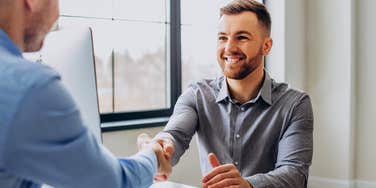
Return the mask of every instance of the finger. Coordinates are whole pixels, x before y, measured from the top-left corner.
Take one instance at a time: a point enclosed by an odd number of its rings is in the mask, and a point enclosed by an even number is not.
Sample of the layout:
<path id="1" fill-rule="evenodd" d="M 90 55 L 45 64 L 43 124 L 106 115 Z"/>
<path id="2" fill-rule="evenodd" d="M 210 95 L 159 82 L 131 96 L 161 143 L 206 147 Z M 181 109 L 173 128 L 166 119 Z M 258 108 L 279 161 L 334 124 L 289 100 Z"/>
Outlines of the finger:
<path id="1" fill-rule="evenodd" d="M 204 184 L 210 185 L 214 184 L 223 180 L 224 179 L 228 179 L 237 178 L 241 177 L 239 172 L 237 170 L 233 170 L 223 173 L 218 174 Z"/>
<path id="2" fill-rule="evenodd" d="M 206 185 L 206 187 L 211 188 L 221 188 L 233 186 L 237 186 L 240 185 L 240 179 L 238 178 L 226 178 L 228 179 L 224 179 L 219 182 L 216 183 L 211 185 Z"/>
<path id="3" fill-rule="evenodd" d="M 168 177 L 167 175 L 156 175 L 155 177 L 154 175 L 154 180 L 157 181 L 165 181 L 169 178 Z"/>
<path id="4" fill-rule="evenodd" d="M 153 178 L 155 184 L 157 182 L 166 181 L 164 180 L 159 179 L 161 178 L 156 177 Z"/>
<path id="5" fill-rule="evenodd" d="M 232 164 L 226 164 L 224 165 L 223 165 L 216 167 L 203 178 L 203 183 L 206 183 L 207 182 L 218 174 L 226 172 L 237 168 Z"/>
<path id="6" fill-rule="evenodd" d="M 241 188 L 241 186 L 239 185 L 233 185 L 225 187 L 226 188 Z"/>
<path id="7" fill-rule="evenodd" d="M 216 167 L 220 166 L 220 162 L 219 161 L 214 153 L 210 153 L 208 156 L 210 164 L 213 166 L 211 167 Z"/>

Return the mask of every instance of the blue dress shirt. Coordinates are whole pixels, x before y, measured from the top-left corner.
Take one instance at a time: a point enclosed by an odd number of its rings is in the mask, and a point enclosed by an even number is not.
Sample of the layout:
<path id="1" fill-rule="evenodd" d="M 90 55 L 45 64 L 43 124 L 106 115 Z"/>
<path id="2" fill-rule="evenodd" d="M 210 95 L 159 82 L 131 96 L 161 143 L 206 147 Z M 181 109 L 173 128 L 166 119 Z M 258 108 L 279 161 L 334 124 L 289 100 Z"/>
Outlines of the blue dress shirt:
<path id="1" fill-rule="evenodd" d="M 5 33 L 0 29 L 0 188 L 39 187 L 44 183 L 55 187 L 104 188 L 132 187 L 136 188 L 149 187 L 152 183 L 157 166 L 157 158 L 152 150 L 141 152 L 129 158 L 117 159 L 102 145 L 97 142 L 95 138 L 83 124 L 80 113 L 71 96 L 62 85 L 59 75 L 53 70 L 45 65 L 29 62 L 23 58 L 21 52 Z"/>

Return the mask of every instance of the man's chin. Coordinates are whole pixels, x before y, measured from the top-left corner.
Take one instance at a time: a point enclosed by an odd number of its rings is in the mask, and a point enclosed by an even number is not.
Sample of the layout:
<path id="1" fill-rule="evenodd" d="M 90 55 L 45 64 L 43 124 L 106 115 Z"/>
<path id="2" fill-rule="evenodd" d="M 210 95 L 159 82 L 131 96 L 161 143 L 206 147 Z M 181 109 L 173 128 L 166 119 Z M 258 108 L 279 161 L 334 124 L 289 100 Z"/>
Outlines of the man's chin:
<path id="1" fill-rule="evenodd" d="M 230 70 L 226 70 L 226 68 L 224 72 L 223 72 L 226 77 L 230 79 L 238 80 L 242 80 L 248 76 L 253 71 L 246 71 L 242 70 L 244 71 L 238 70 L 240 71 Z"/>
<path id="2" fill-rule="evenodd" d="M 24 48 L 24 52 L 35 52 L 40 51 L 43 46 L 43 41 L 40 42 L 36 43 L 38 44 L 33 43 L 35 44 L 30 44 L 26 45 L 25 50 Z"/>
<path id="3" fill-rule="evenodd" d="M 241 75 L 237 74 L 225 74 L 227 73 L 223 74 L 229 79 L 237 80 L 241 80 L 245 78 L 246 76 Z"/>

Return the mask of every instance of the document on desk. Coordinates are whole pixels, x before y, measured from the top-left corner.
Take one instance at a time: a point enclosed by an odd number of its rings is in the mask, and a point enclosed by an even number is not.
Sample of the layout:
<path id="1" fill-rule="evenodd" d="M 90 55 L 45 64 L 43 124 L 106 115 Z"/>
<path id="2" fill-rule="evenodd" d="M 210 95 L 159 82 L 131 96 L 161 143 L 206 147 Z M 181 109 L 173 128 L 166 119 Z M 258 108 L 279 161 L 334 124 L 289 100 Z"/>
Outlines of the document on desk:
<path id="1" fill-rule="evenodd" d="M 196 187 L 190 186 L 182 184 L 175 183 L 167 181 L 162 182 L 155 183 L 150 187 L 148 188 L 198 188 Z"/>

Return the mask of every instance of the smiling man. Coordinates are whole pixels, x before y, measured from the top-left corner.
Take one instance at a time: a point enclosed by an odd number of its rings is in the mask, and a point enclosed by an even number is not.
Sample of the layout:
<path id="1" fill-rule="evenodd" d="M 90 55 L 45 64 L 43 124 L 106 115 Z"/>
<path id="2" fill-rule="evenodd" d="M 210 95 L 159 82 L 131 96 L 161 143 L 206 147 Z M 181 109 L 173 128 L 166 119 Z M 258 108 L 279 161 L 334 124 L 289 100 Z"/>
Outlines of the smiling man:
<path id="1" fill-rule="evenodd" d="M 217 58 L 224 75 L 212 80 L 204 80 L 191 85 L 180 97 L 175 106 L 174 112 L 164 130 L 155 137 L 167 144 L 174 144 L 175 152 L 171 160 L 175 165 L 181 156 L 188 147 L 193 135 L 197 132 L 201 166 L 204 175 L 203 182 L 203 187 L 218 188 L 228 187 L 255 188 L 302 188 L 307 186 L 309 167 L 311 163 L 313 148 L 313 115 L 309 96 L 304 92 L 293 89 L 285 83 L 279 83 L 272 79 L 264 68 L 264 58 L 272 48 L 272 41 L 270 37 L 271 23 L 270 15 L 264 5 L 252 0 L 234 0 L 220 10 L 220 18 L 218 28 Z"/>

